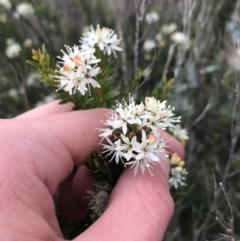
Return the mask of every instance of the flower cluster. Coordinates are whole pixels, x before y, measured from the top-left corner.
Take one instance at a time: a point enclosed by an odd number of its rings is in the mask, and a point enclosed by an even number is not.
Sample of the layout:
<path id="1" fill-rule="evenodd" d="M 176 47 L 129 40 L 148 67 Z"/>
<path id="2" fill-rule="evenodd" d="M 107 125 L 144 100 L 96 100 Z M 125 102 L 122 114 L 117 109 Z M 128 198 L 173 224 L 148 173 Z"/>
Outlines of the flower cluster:
<path id="1" fill-rule="evenodd" d="M 126 101 L 118 102 L 114 110 L 103 124 L 107 126 L 107 128 L 100 128 L 100 137 L 107 142 L 105 143 L 101 143 L 103 146 L 103 152 L 110 161 L 114 160 L 117 164 L 121 163 L 125 166 L 130 165 L 134 170 L 135 176 L 139 168 L 140 168 L 143 174 L 147 168 L 152 175 L 152 165 L 161 162 L 162 158 L 168 157 L 168 153 L 165 149 L 167 144 L 166 136 L 159 131 L 159 129 L 166 129 L 172 127 L 173 129 L 175 123 L 180 121 L 180 117 L 175 117 L 171 106 L 167 106 L 165 101 L 161 102 L 152 97 L 147 97 L 144 103 L 136 104 L 131 97 L 128 105 Z"/>
<path id="2" fill-rule="evenodd" d="M 110 56 L 112 52 L 116 58 L 116 52 L 114 51 L 120 51 L 123 49 L 117 45 L 121 44 L 120 43 L 120 40 L 114 32 L 114 31 L 108 28 L 100 28 L 98 25 L 96 30 L 91 26 L 89 31 L 83 34 L 83 36 L 81 40 L 80 41 L 82 45 L 81 46 L 82 50 L 91 49 L 95 49 L 95 47 L 97 47 L 102 51 Z"/>
<path id="3" fill-rule="evenodd" d="M 6 9 L 9 10 L 11 9 L 12 5 L 11 1 L 7 0 L 0 0 L 0 6 L 1 6 Z"/>
<path id="4" fill-rule="evenodd" d="M 94 79 L 100 72 L 100 68 L 96 64 L 102 60 L 96 58 L 95 53 L 95 49 L 94 47 L 97 43 L 101 51 L 107 52 L 109 56 L 113 52 L 116 56 L 115 50 L 121 50 L 121 48 L 117 46 L 120 40 L 117 37 L 113 30 L 105 28 L 100 29 L 99 26 L 95 32 L 92 27 L 90 32 L 85 33 L 81 41 L 82 44 L 78 46 L 76 45 L 72 47 L 65 45 L 66 51 L 62 50 L 63 56 L 57 56 L 61 60 L 58 66 L 59 68 L 56 72 L 59 74 L 54 76 L 55 81 L 59 83 L 59 89 L 63 89 L 71 95 L 76 93 L 77 89 L 83 96 L 87 90 L 90 90 L 90 86 L 100 88 L 100 84 Z"/>
<path id="5" fill-rule="evenodd" d="M 171 37 L 172 41 L 176 44 L 182 45 L 186 45 L 186 46 L 190 44 L 189 41 L 188 37 L 182 32 L 176 32 L 172 34 Z"/>
<path id="6" fill-rule="evenodd" d="M 84 96 L 87 89 L 87 86 L 91 85 L 94 87 L 100 88 L 99 83 L 93 79 L 100 71 L 100 67 L 97 67 L 96 62 L 97 64 L 100 60 L 95 57 L 93 52 L 89 50 L 87 51 L 81 51 L 79 46 L 70 47 L 65 45 L 67 52 L 62 50 L 63 56 L 57 58 L 61 59 L 59 67 L 59 70 L 55 71 L 60 74 L 55 76 L 56 82 L 59 82 L 59 89 L 63 89 L 71 95 L 76 93 L 76 90 L 80 91 L 80 93 Z"/>
<path id="7" fill-rule="evenodd" d="M 6 41 L 7 46 L 6 49 L 5 53 L 8 58 L 14 58 L 18 57 L 21 51 L 21 47 L 19 43 L 17 43 L 14 39 L 10 38 L 9 37 Z"/>
<path id="8" fill-rule="evenodd" d="M 156 47 L 156 42 L 154 40 L 150 39 L 146 39 L 144 42 L 143 46 L 143 50 L 147 52 L 149 52 Z"/>
<path id="9" fill-rule="evenodd" d="M 189 138 L 188 134 L 186 129 L 181 128 L 181 127 L 179 124 L 174 127 L 176 128 L 170 128 L 169 130 L 173 136 L 179 140 L 184 146 L 186 142 Z"/>
<path id="10" fill-rule="evenodd" d="M 180 48 L 188 49 L 191 45 L 191 41 L 189 37 L 183 32 L 177 31 L 178 27 L 175 23 L 170 23 L 168 24 L 163 24 L 159 31 L 155 36 L 155 38 L 149 38 L 149 37 L 144 40 L 143 46 L 143 50 L 146 52 L 150 52 L 158 47 L 162 48 L 163 47 L 167 44 L 169 43 L 177 46 Z M 157 12 L 153 11 L 151 12 L 146 14 L 146 22 L 149 24 L 153 24 L 158 22 L 159 18 L 159 16 Z"/>
<path id="11" fill-rule="evenodd" d="M 168 24 L 163 24 L 161 28 L 161 30 L 162 34 L 167 35 L 171 34 L 177 30 L 177 25 L 175 23 L 172 23 Z"/>
<path id="12" fill-rule="evenodd" d="M 177 189 L 181 186 L 185 186 L 186 185 L 185 181 L 187 173 L 186 169 L 184 168 L 185 164 L 185 162 L 179 157 L 177 153 L 173 153 L 171 156 L 170 161 L 171 167 L 170 176 L 169 180 L 170 188 L 174 188 Z"/>
<path id="13" fill-rule="evenodd" d="M 23 2 L 18 5 L 17 4 L 16 10 L 13 15 L 16 18 L 20 18 L 20 16 L 27 18 L 28 18 L 35 13 L 35 10 L 32 4 L 31 3 Z"/>
<path id="14" fill-rule="evenodd" d="M 152 11 L 152 12 L 147 13 L 145 18 L 147 23 L 150 24 L 151 24 L 158 21 L 159 19 L 159 15 L 156 11 Z"/>

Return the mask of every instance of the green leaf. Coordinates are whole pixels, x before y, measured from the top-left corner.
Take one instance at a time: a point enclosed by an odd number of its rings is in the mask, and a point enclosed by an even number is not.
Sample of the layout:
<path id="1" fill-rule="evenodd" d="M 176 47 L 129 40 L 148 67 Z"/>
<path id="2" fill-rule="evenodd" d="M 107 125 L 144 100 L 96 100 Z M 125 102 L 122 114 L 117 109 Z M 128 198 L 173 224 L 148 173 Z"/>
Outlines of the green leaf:
<path id="1" fill-rule="evenodd" d="M 27 63 L 33 67 L 38 68 L 40 67 L 40 64 L 37 62 L 29 60 L 26 60 L 26 64 Z"/>
<path id="2" fill-rule="evenodd" d="M 108 100 L 113 98 L 119 95 L 121 93 L 119 91 L 113 90 L 109 92 L 108 92 L 106 96 L 107 101 Z"/>

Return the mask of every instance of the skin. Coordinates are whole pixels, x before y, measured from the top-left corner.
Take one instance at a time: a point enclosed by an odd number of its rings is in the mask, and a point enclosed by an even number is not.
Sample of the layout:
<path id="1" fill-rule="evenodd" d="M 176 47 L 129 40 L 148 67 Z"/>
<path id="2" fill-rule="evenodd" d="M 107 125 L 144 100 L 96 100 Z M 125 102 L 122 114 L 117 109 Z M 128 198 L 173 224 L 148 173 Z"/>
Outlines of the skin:
<path id="1" fill-rule="evenodd" d="M 93 179 L 90 172 L 83 165 L 95 147 L 100 147 L 97 128 L 102 127 L 100 121 L 106 118 L 107 109 L 98 109 L 83 111 L 71 111 L 71 104 L 59 105 L 56 101 L 41 107 L 37 108 L 10 120 L 0 120 L 0 235 L 0 240 L 7 241 L 52 241 L 64 240 L 56 218 L 53 200 L 54 194 L 62 214 L 69 221 L 81 221 L 86 213 L 86 200 L 81 198 L 86 196 L 86 190 L 93 189 Z M 144 176 L 140 172 L 134 177 L 132 170 L 127 168 L 120 178 L 110 197 L 108 208 L 96 222 L 83 233 L 74 239 L 74 241 L 111 240 L 143 240 L 148 241 L 161 240 L 172 215 L 174 206 L 173 201 L 169 193 L 167 174 L 169 170 L 168 160 L 164 160 L 162 165 L 154 166 L 153 177 L 147 171 Z M 168 152 L 176 152 L 183 158 L 183 148 L 178 141 L 169 136 Z"/>

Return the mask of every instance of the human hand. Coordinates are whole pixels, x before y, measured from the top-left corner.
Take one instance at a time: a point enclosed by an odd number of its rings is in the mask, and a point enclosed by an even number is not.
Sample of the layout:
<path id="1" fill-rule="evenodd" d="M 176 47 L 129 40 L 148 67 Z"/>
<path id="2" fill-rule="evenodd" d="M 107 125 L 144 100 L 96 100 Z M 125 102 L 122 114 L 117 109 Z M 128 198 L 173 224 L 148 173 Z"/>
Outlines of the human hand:
<path id="1" fill-rule="evenodd" d="M 71 111 L 72 105 L 60 105 L 56 102 L 52 103 L 28 112 L 12 120 L 0 120 L 0 211 L 0 240 L 13 241 L 53 240 L 57 241 L 64 240 L 56 218 L 54 203 L 52 196 L 57 192 L 57 200 L 62 214 L 68 219 L 74 221 L 80 221 L 86 214 L 86 201 L 82 198 L 86 196 L 86 190 L 91 190 L 93 186 L 93 180 L 90 172 L 85 168 L 84 164 L 94 148 L 100 146 L 98 134 L 96 128 L 101 127 L 100 120 L 105 118 L 106 109 L 98 109 L 83 111 Z M 134 177 L 132 170 L 126 169 L 118 181 L 110 197 L 107 209 L 100 218 L 83 233 L 74 239 L 75 241 L 100 240 L 138 240 L 148 241 L 161 240 L 173 212 L 173 202 L 169 192 L 167 173 L 169 168 L 167 159 L 162 166 L 155 166 L 153 172 L 154 176 L 150 176 L 147 172 L 143 176 L 140 172 Z M 179 142 L 172 138 L 168 143 L 170 152 L 177 152 L 182 158 L 183 148 Z"/>

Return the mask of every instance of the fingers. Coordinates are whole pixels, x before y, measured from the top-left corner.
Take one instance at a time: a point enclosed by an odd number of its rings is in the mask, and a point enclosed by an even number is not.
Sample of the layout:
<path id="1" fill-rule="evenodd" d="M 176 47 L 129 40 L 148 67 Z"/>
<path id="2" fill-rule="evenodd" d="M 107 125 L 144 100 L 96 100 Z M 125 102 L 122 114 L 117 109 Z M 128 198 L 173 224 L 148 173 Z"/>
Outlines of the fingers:
<path id="1" fill-rule="evenodd" d="M 93 110 L 68 112 L 63 114 L 62 113 L 38 118 L 34 118 L 30 121 L 24 118 L 3 121 L 6 126 L 2 124 L 0 129 L 3 136 L 5 132 L 8 137 L 2 143 L 0 137 L 0 145 L 8 146 L 9 154 L 7 153 L 14 160 L 17 155 L 21 154 L 23 161 L 18 163 L 27 163 L 26 168 L 31 168 L 32 172 L 37 174 L 42 181 L 46 184 L 52 194 L 54 193 L 58 184 L 64 180 L 72 171 L 73 167 L 83 165 L 88 159 L 94 149 L 101 146 L 98 144 L 100 140 L 97 128 L 102 126 L 100 120 L 106 118 L 107 109 L 95 109 Z"/>
<path id="2" fill-rule="evenodd" d="M 73 106 L 73 104 L 69 102 L 65 104 L 59 104 L 60 100 L 57 100 L 47 104 L 40 107 L 35 108 L 20 115 L 16 117 L 17 119 L 24 118 L 33 118 L 46 116 L 54 114 L 68 112 L 72 110 Z"/>
<path id="3" fill-rule="evenodd" d="M 105 115 L 108 110 L 104 109 L 94 109 L 96 110 L 78 111 L 63 113 L 31 119 L 21 118 L 9 120 L 1 120 L 0 131 L 0 149 L 4 151 L 0 152 L 1 182 L 5 182 L 5 180 L 14 179 L 9 182 L 11 197 L 7 194 L 5 199 L 1 201 L 0 205 L 8 202 L 9 198 L 14 202 L 19 202 L 23 203 L 22 212 L 26 213 L 26 207 L 33 207 L 35 216 L 37 215 L 43 217 L 55 231 L 60 235 L 60 231 L 57 224 L 52 198 L 59 184 L 69 176 L 75 166 L 82 166 L 88 159 L 95 147 L 99 146 L 99 139 L 97 127 L 102 128 L 100 120 L 105 118 Z M 30 215 L 20 213 L 27 219 Z M 80 186 L 87 181 L 82 179 Z M 9 174 L 8 170 L 15 170 Z M 20 199 L 25 201 L 19 201 L 18 195 Z M 14 190 L 12 194 L 11 190 Z"/>
<path id="4" fill-rule="evenodd" d="M 140 172 L 134 177 L 132 170 L 128 169 L 122 174 L 110 197 L 108 208 L 99 219 L 80 236 L 74 240 L 76 241 L 87 240 L 95 240 L 97 235 L 102 238 L 100 240 L 142 240 L 153 241 L 162 240 L 165 231 L 173 212 L 173 201 L 169 192 L 168 180 L 163 170 L 160 165 L 156 165 L 153 170 L 154 176 L 152 176 L 146 172 L 143 176 Z M 167 164 L 169 162 L 165 160 Z"/>

